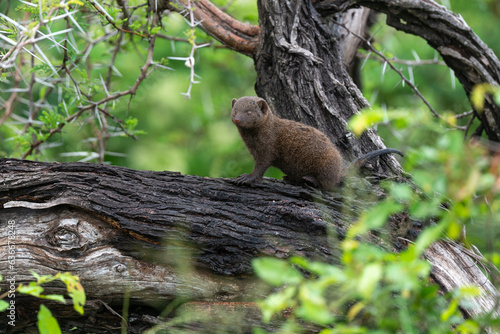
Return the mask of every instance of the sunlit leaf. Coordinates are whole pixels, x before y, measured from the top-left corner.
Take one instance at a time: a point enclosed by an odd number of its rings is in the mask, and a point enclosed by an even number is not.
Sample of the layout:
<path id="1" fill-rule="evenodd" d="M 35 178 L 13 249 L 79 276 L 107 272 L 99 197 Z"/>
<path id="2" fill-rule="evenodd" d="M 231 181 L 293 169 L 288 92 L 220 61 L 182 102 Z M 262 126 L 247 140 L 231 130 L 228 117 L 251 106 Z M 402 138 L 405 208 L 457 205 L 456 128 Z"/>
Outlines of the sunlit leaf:
<path id="1" fill-rule="evenodd" d="M 355 115 L 350 119 L 348 123 L 349 127 L 356 136 L 360 136 L 364 131 L 370 127 L 375 123 L 382 121 L 384 119 L 384 115 L 383 111 L 379 110 L 365 110 L 360 113 Z"/>
<path id="2" fill-rule="evenodd" d="M 280 286 L 286 283 L 298 284 L 302 280 L 302 276 L 297 269 L 293 268 L 291 264 L 286 261 L 274 258 L 267 257 L 263 258 L 258 258 L 253 260 L 252 264 L 255 271 L 258 276 L 265 281 L 274 286 Z"/>
<path id="3" fill-rule="evenodd" d="M 42 304 L 40 307 L 37 318 L 38 318 L 38 329 L 40 333 L 41 334 L 57 334 L 62 333 L 58 323 L 56 319 L 52 316 L 52 314 L 49 309 Z"/>
<path id="4" fill-rule="evenodd" d="M 377 263 L 369 264 L 364 268 L 358 283 L 357 289 L 358 291 L 364 299 L 370 299 L 373 292 L 378 285 L 382 277 L 383 271 L 381 264 Z"/>

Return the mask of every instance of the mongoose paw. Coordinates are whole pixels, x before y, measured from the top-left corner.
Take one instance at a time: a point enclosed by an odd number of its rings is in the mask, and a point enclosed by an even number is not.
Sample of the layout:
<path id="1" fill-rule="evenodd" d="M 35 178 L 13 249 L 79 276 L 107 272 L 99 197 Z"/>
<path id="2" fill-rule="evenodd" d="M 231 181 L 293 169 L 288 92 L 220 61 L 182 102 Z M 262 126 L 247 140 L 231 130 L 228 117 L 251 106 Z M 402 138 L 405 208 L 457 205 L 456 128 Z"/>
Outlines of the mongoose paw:
<path id="1" fill-rule="evenodd" d="M 255 182 L 258 179 L 254 175 L 245 173 L 241 175 L 236 178 L 236 184 L 239 185 L 249 185 Z"/>

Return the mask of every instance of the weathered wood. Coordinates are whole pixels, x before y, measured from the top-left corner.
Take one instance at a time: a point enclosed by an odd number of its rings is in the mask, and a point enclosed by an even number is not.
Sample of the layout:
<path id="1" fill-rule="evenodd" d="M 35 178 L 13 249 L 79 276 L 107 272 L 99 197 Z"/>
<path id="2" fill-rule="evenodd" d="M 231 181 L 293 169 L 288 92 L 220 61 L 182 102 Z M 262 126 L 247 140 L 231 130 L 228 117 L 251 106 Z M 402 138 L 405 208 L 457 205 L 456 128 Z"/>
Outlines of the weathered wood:
<path id="1" fill-rule="evenodd" d="M 478 265 L 484 258 L 475 254 L 471 251 L 451 241 L 439 241 L 430 246 L 424 253 L 424 257 L 431 263 L 433 267 L 432 272 L 437 281 L 444 286 L 447 291 L 450 291 L 457 287 L 463 287 L 472 286 L 477 287 L 480 291 L 480 295 L 473 298 L 467 298 L 467 305 L 461 305 L 467 315 L 478 316 L 491 312 L 494 317 L 500 317 L 500 309 L 498 303 L 500 295 L 495 287 L 483 273 Z"/>
<path id="2" fill-rule="evenodd" d="M 120 305 L 125 295 L 129 295 L 131 303 L 163 305 L 181 296 L 190 300 L 227 301 L 253 300 L 265 292 L 256 286 L 251 267 L 251 259 L 261 256 L 271 256 L 286 258 L 294 254 L 329 262 L 338 262 L 338 245 L 349 224 L 370 201 L 353 200 L 346 202 L 339 193 L 323 194 L 315 190 L 288 185 L 276 180 L 268 180 L 253 187 L 235 186 L 233 179 L 212 179 L 166 172 L 136 171 L 121 167 L 84 163 L 46 163 L 5 159 L 0 159 L 0 272 L 6 277 L 14 270 L 17 283 L 32 281 L 29 269 L 41 274 L 52 274 L 69 271 L 79 276 L 93 308 L 97 299 L 113 305 Z M 10 268 L 7 249 L 10 241 L 16 247 L 14 268 Z M 64 293 L 60 286 L 52 284 L 49 288 L 50 293 Z M 7 282 L 1 282 L 2 291 L 8 290 Z M 14 232 L 15 238 L 9 239 L 9 230 Z"/>
<path id="3" fill-rule="evenodd" d="M 286 257 L 293 251 L 311 257 L 327 258 L 332 254 L 326 236 L 327 220 L 340 220 L 340 214 L 333 209 L 342 207 L 335 197 L 323 197 L 324 204 L 314 203 L 314 192 L 269 180 L 252 188 L 244 188 L 234 185 L 232 180 L 202 178 L 167 172 L 136 171 L 124 168 L 82 163 L 52 164 L 11 160 L 2 160 L 1 170 L 3 182 L 0 194 L 0 202 L 8 212 L 17 212 L 20 208 L 41 209 L 56 207 L 62 220 L 76 215 L 71 210 L 78 210 L 77 219 L 85 220 L 95 226 L 98 221 L 115 230 L 115 234 L 106 234 L 99 238 L 130 254 L 134 254 L 134 246 L 146 242 L 152 250 L 160 249 L 162 244 L 175 245 L 187 249 L 193 249 L 190 244 L 197 244 L 195 256 L 200 266 L 216 273 L 230 275 L 248 274 L 251 270 L 250 261 L 254 256 L 267 255 Z M 77 237 L 64 235 L 65 230 L 75 233 L 78 222 L 69 222 L 62 232 L 51 227 L 46 246 L 76 249 L 83 249 L 97 242 L 84 235 Z M 103 226 L 97 226 L 91 233 L 102 233 Z M 31 210 L 20 212 L 21 217 L 28 215 Z M 304 204 L 304 199 L 311 201 Z M 26 223 L 20 219 L 19 224 Z"/>
<path id="4" fill-rule="evenodd" d="M 167 172 L 136 171 L 121 167 L 84 163 L 46 163 L 6 159 L 0 159 L 0 271 L 4 276 L 15 275 L 17 283 L 31 281 L 30 269 L 42 274 L 54 274 L 59 271 L 69 271 L 80 276 L 89 300 L 87 314 L 94 314 L 105 305 L 121 305 L 125 295 L 135 307 L 146 304 L 161 307 L 180 297 L 192 300 L 213 302 L 250 301 L 266 293 L 257 284 L 251 270 L 251 259 L 261 256 L 289 257 L 296 254 L 332 263 L 338 262 L 338 246 L 349 226 L 365 207 L 382 195 L 376 194 L 367 195 L 362 178 L 353 183 L 355 198 L 338 193 L 321 193 L 316 190 L 288 185 L 276 180 L 268 180 L 253 187 L 235 186 L 233 179 L 212 179 Z M 486 282 L 487 278 L 478 270 L 473 269 L 467 254 L 444 247 L 437 257 L 428 252 L 428 259 L 436 268 L 435 276 L 440 284 L 449 289 L 471 282 Z M 370 241 L 388 249 L 397 249 L 397 240 L 411 238 L 418 234 L 418 227 L 395 217 L 390 223 L 393 246 L 372 235 Z M 439 273 L 439 269 L 456 266 L 458 259 L 468 264 L 452 279 Z M 16 246 L 14 267 L 10 267 L 7 250 L 9 241 Z M 60 285 L 51 284 L 47 293 L 64 293 Z M 32 311 L 38 307 L 38 302 L 24 303 L 21 308 Z M 62 317 L 68 316 L 68 310 L 55 306 Z M 8 290 L 8 281 L 0 284 L 2 291 Z M 111 315 L 98 313 L 99 322 Z M 491 309 L 491 300 L 480 305 Z M 9 231 L 14 231 L 14 238 L 9 239 Z M 0 319 L 1 326 L 7 319 Z"/>
<path id="5" fill-rule="evenodd" d="M 41 274 L 54 274 L 59 271 L 70 271 L 80 277 L 90 301 L 88 313 L 96 313 L 96 298 L 112 305 L 120 305 L 127 291 L 132 303 L 161 305 L 182 296 L 195 300 L 251 300 L 265 292 L 256 288 L 251 268 L 251 260 L 255 257 L 267 255 L 285 258 L 297 254 L 334 263 L 338 255 L 337 244 L 344 234 L 348 221 L 352 221 L 364 205 L 360 200 L 343 205 L 338 194 L 321 194 L 313 190 L 287 185 L 275 180 L 269 180 L 254 187 L 241 187 L 234 185 L 233 180 L 203 178 L 168 172 L 135 171 L 125 168 L 84 163 L 44 163 L 2 159 L 0 163 L 0 227 L 0 272 L 8 274 L 10 270 L 7 258 L 8 226 L 12 226 L 15 232 L 15 239 L 11 240 L 16 246 L 15 274 L 17 283 L 31 281 L 30 269 Z M 50 293 L 63 293 L 59 285 L 50 285 Z M 52 305 L 61 317 L 68 316 L 63 308 Z M 38 309 L 38 302 L 30 304 L 23 303 L 25 308 Z M 8 288 L 3 281 L 2 290 Z"/>

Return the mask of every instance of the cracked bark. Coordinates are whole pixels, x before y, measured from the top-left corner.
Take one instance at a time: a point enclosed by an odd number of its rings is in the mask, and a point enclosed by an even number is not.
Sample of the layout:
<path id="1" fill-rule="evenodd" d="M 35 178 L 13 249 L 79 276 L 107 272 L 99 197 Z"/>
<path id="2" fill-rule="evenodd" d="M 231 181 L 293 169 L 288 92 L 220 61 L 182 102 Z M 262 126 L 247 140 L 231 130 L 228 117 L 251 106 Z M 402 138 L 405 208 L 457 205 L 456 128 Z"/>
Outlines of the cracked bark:
<path id="1" fill-rule="evenodd" d="M 120 319 L 104 308 L 101 301 L 114 307 L 121 306 L 126 290 L 133 306 L 155 305 L 163 307 L 176 298 L 217 303 L 251 302 L 266 291 L 256 283 L 251 266 L 251 259 L 261 256 L 288 257 L 294 254 L 328 262 L 338 262 L 339 255 L 338 246 L 348 226 L 371 201 L 356 199 L 347 200 L 337 193 L 323 194 L 270 179 L 254 187 L 236 186 L 232 179 L 212 179 L 167 172 L 136 171 L 120 167 L 86 163 L 47 163 L 0 159 L 0 272 L 7 278 L 11 272 L 7 249 L 10 241 L 16 244 L 15 274 L 17 283 L 31 281 L 30 269 L 45 275 L 67 270 L 80 277 L 89 301 L 85 311 L 99 323 L 109 321 L 119 325 Z M 37 320 L 30 316 L 40 303 L 23 301 L 18 304 L 27 311 L 20 314 L 17 328 L 21 329 Z M 70 325 L 76 317 L 67 306 L 51 305 L 58 312 L 60 323 Z M 61 293 L 60 285 L 53 284 L 48 287 L 49 293 Z M 372 242 L 389 247 L 383 240 L 373 236 Z M 8 280 L 0 283 L 2 291 L 8 290 Z M 0 328 L 6 324 L 7 318 L 1 317 Z M 15 238 L 9 239 L 9 230 L 14 231 Z M 252 321 L 260 317 L 255 311 Z M 367 193 L 360 187 L 359 194 Z"/>
<path id="2" fill-rule="evenodd" d="M 146 315 L 157 321 L 158 311 L 150 306 L 162 309 L 178 298 L 205 303 L 207 313 L 213 308 L 234 311 L 244 316 L 245 321 L 230 324 L 249 331 L 252 325 L 259 325 L 259 313 L 252 302 L 267 293 L 252 276 L 251 259 L 261 256 L 287 257 L 297 254 L 311 259 L 339 263 L 339 244 L 351 223 L 382 194 L 374 194 L 372 186 L 358 178 L 347 179 L 347 183 L 353 190 L 348 197 L 341 192 L 325 193 L 285 184 L 277 180 L 267 180 L 253 187 L 235 186 L 233 179 L 212 179 L 167 172 L 137 171 L 121 167 L 84 163 L 47 163 L 0 159 L 0 271 L 7 279 L 11 272 L 7 249 L 10 241 L 16 244 L 15 274 L 17 283 L 25 283 L 31 280 L 29 269 L 41 274 L 54 274 L 60 271 L 70 271 L 80 277 L 88 299 L 84 317 L 76 317 L 67 306 L 49 304 L 64 328 L 78 327 L 95 332 L 107 332 L 109 326 L 119 326 L 121 319 L 109 310 L 113 308 L 119 313 L 125 294 L 130 301 L 131 328 L 147 326 Z M 480 283 L 487 295 L 481 299 L 471 301 L 475 307 L 465 311 L 475 314 L 491 309 L 493 287 L 468 254 L 445 242 L 433 252 L 429 251 L 426 256 L 438 270 L 433 271 L 439 283 L 449 289 L 464 283 Z M 369 235 L 366 240 L 386 249 L 396 251 L 405 246 L 402 240 L 414 239 L 422 225 L 401 214 L 391 218 L 386 236 Z M 34 324 L 33 312 L 38 309 L 40 301 L 19 299 L 15 299 L 20 309 L 17 329 L 23 330 Z M 211 321 L 200 329 L 203 333 L 219 330 L 222 322 Z M 47 287 L 47 293 L 63 293 L 61 287 L 54 283 Z M 2 291 L 8 290 L 8 279 L 0 283 Z M 6 328 L 7 317 L 0 319 L 0 328 Z M 11 229 L 16 237 L 9 239 Z M 138 321 L 136 314 L 143 314 Z M 90 318 L 93 326 L 87 326 Z"/>

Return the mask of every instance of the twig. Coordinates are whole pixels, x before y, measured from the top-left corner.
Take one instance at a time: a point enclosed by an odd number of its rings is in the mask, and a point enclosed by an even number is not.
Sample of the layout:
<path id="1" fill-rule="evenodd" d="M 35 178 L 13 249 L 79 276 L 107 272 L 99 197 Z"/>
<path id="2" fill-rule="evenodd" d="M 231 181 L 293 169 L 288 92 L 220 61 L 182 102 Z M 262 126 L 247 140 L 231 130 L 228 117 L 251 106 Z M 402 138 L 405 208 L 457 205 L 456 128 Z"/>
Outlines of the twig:
<path id="1" fill-rule="evenodd" d="M 386 59 L 392 62 L 409 66 L 416 66 L 431 65 L 435 64 L 437 65 L 446 66 L 445 62 L 438 59 L 414 60 L 408 60 L 391 57 L 393 58 L 388 58 Z M 370 53 L 368 56 L 359 52 L 355 56 L 361 59 L 368 59 L 380 62 L 385 62 L 385 60 L 378 57 L 371 56 Z"/>
<path id="2" fill-rule="evenodd" d="M 101 108 L 98 108 L 98 110 L 106 116 L 109 117 L 115 121 L 120 129 L 122 130 L 124 134 L 130 137 L 135 140 L 139 139 L 137 137 L 131 133 L 127 131 L 123 125 L 123 121 L 120 119 L 111 114 L 107 111 Z"/>
<path id="3" fill-rule="evenodd" d="M 100 105 L 112 100 L 115 100 L 121 97 L 128 95 L 134 96 L 139 86 L 144 79 L 149 75 L 148 71 L 153 63 L 153 52 L 155 43 L 156 35 L 151 35 L 148 50 L 148 55 L 145 63 L 141 69 L 141 73 L 132 87 L 126 91 L 117 93 L 113 95 L 110 95 L 100 100 L 101 101 L 94 102 L 86 106 L 82 107 L 76 112 L 67 118 L 66 117 L 65 121 L 60 123 L 57 128 L 50 130 L 45 140 L 39 140 L 33 143 L 28 150 L 28 151 L 23 154 L 22 158 L 24 159 L 30 155 L 34 150 L 46 141 L 56 133 L 60 132 L 63 127 L 77 118 L 86 111 L 90 110 L 95 109 Z"/>
<path id="4" fill-rule="evenodd" d="M 191 44 L 190 40 L 188 39 L 171 36 L 166 35 L 162 34 L 157 34 L 157 37 L 160 38 L 177 42 L 182 42 Z M 210 47 L 221 49 L 228 49 L 227 45 L 217 44 L 214 40 L 211 40 L 207 41 L 202 41 L 201 44 L 206 45 Z"/>
<path id="5" fill-rule="evenodd" d="M 103 9 L 101 5 L 95 1 L 93 0 L 86 0 L 91 3 L 94 8 L 102 15 L 103 15 L 110 24 L 116 29 L 123 32 L 136 35 L 141 37 L 143 38 L 147 38 L 150 36 L 148 35 L 144 35 L 134 31 L 122 28 L 117 26 L 110 15 Z"/>
<path id="6" fill-rule="evenodd" d="M 455 115 L 455 118 L 460 119 L 474 114 L 474 111 L 472 110 L 459 114 Z"/>
<path id="7" fill-rule="evenodd" d="M 424 103 L 429 109 L 433 114 L 436 117 L 448 123 L 442 116 L 437 113 L 437 112 L 430 104 L 420 92 L 416 86 L 408 79 L 404 76 L 402 72 L 396 68 L 390 60 L 381 52 L 376 49 L 367 39 L 360 35 L 350 30 L 342 24 L 337 22 L 333 22 L 342 27 L 347 31 L 360 39 L 365 42 L 369 49 L 376 54 L 385 61 L 384 65 L 385 64 L 389 65 L 391 69 L 395 71 L 401 78 L 403 82 L 409 86 L 415 93 Z M 462 130 L 466 130 L 466 127 L 453 125 L 454 127 Z"/>
<path id="8" fill-rule="evenodd" d="M 124 33 L 120 31 L 120 34 L 117 41 L 116 40 L 116 45 L 113 51 L 113 52 L 109 66 L 108 73 L 106 79 L 105 85 L 109 91 L 110 87 L 111 79 L 116 58 L 121 48 L 121 44 L 123 39 Z"/>
<path id="9" fill-rule="evenodd" d="M 196 45 L 195 28 L 202 22 L 196 22 L 194 16 L 193 12 L 195 8 L 191 4 L 191 0 L 187 0 L 187 6 L 186 10 L 188 11 L 189 20 L 185 20 L 191 28 L 190 35 L 188 42 L 192 45 L 190 53 L 188 57 L 168 57 L 168 59 L 177 60 L 184 60 L 186 67 L 190 68 L 190 80 L 187 92 L 185 93 L 180 93 L 187 99 L 191 99 L 191 92 L 193 85 L 200 82 L 195 80 L 196 75 L 194 70 L 195 62 L 194 54 L 197 49 L 208 46 L 209 44 Z"/>

